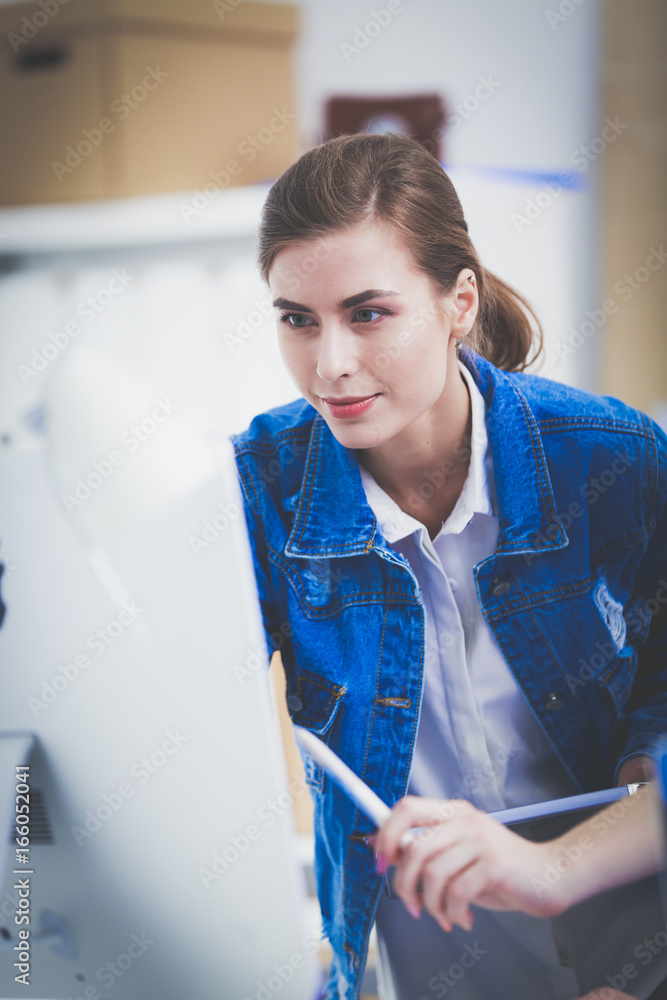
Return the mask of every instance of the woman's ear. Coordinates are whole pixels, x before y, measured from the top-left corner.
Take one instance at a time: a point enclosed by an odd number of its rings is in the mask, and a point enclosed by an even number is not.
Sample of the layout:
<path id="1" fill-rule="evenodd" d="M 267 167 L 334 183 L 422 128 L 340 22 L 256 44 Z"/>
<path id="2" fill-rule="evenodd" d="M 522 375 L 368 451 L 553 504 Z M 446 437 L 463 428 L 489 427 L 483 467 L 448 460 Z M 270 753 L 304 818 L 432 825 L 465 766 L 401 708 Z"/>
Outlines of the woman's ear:
<path id="1" fill-rule="evenodd" d="M 452 318 L 452 333 L 459 337 L 463 337 L 471 331 L 476 318 L 479 306 L 479 300 L 477 288 L 477 281 L 474 271 L 469 268 L 464 268 L 459 272 L 451 300 L 455 308 L 455 314 Z"/>

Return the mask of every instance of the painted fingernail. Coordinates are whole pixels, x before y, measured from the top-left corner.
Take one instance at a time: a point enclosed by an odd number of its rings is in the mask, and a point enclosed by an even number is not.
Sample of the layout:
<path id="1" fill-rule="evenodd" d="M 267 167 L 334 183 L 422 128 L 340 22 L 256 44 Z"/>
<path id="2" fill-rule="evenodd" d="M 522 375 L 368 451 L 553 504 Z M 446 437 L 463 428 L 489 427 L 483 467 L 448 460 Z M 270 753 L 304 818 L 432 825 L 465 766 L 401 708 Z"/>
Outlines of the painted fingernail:
<path id="1" fill-rule="evenodd" d="M 419 909 L 408 904 L 405 904 L 408 911 L 414 919 L 419 919 L 421 915 L 421 911 Z"/>
<path id="2" fill-rule="evenodd" d="M 376 872 L 380 875 L 385 875 L 387 866 L 385 858 L 381 854 L 377 854 L 375 860 L 375 866 Z"/>

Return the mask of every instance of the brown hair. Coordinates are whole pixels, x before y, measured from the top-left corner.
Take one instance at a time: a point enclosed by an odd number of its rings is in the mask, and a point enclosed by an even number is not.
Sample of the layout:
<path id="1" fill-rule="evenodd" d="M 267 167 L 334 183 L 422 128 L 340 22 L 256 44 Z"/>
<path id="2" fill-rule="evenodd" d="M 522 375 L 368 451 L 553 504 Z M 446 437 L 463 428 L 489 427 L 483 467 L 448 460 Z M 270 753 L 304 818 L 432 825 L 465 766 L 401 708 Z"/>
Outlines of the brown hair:
<path id="1" fill-rule="evenodd" d="M 469 235 L 461 204 L 452 183 L 436 158 L 415 140 L 395 133 L 340 135 L 309 150 L 280 175 L 270 189 L 262 211 L 257 250 L 259 270 L 265 282 L 277 253 L 293 243 L 310 241 L 378 218 L 389 223 L 400 233 L 416 264 L 432 281 L 438 293 L 450 293 L 462 268 L 471 268 L 475 272 L 479 298 L 477 319 L 465 343 L 498 367 L 510 371 L 521 370 L 538 357 L 544 344 L 541 323 L 528 302 L 506 283 L 482 267 Z M 527 357 L 535 341 L 538 347 L 529 361 Z"/>

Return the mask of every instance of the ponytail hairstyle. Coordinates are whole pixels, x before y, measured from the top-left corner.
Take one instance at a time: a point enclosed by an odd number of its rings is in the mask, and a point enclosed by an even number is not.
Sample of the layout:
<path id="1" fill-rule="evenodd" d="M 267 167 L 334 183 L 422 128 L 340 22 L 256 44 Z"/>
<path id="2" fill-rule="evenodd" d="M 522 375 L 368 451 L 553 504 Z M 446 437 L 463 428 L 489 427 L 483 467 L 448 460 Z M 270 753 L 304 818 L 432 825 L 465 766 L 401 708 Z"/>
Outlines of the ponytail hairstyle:
<path id="1" fill-rule="evenodd" d="M 262 277 L 267 284 L 269 271 L 278 252 L 295 243 L 304 243 L 375 220 L 387 222 L 400 234 L 418 268 L 430 279 L 437 296 L 451 292 L 462 269 L 469 268 L 475 273 L 480 305 L 475 322 L 464 342 L 498 368 L 518 372 L 534 361 L 543 349 L 543 331 L 539 320 L 529 303 L 509 285 L 482 267 L 468 233 L 462 207 L 452 183 L 435 157 L 414 139 L 395 133 L 377 134 L 363 133 L 337 136 L 307 151 L 278 177 L 270 189 L 262 211 L 258 237 L 257 260 Z M 533 341 L 538 343 L 534 356 L 527 360 Z"/>

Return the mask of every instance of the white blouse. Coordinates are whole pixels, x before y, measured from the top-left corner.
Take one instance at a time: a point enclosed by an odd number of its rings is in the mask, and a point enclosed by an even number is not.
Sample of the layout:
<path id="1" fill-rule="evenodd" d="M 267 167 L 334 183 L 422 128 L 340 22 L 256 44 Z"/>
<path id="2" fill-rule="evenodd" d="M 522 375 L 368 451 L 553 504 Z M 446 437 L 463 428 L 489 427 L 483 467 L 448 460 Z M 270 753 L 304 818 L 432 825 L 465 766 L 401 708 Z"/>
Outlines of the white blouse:
<path id="1" fill-rule="evenodd" d="M 368 471 L 361 466 L 362 483 L 381 530 L 390 547 L 406 557 L 421 587 L 426 611 L 425 669 L 423 698 L 408 793 L 439 798 L 464 797 L 486 812 L 575 793 L 578 789 L 535 716 L 482 613 L 472 571 L 476 564 L 494 554 L 499 531 L 491 452 L 486 431 L 485 400 L 466 367 L 459 360 L 458 365 L 469 392 L 472 409 L 472 435 L 469 471 L 456 505 L 433 541 L 424 525 L 404 511 L 383 491 Z M 398 899 L 381 894 L 376 920 L 380 958 L 381 1000 L 402 1000 L 452 995 L 458 1000 L 475 1000 L 480 997 L 540 996 L 540 1000 L 566 1000 L 579 995 L 572 972 L 559 965 L 549 922 L 517 913 L 506 914 L 475 909 L 475 928 L 469 933 L 457 927 L 448 935 L 424 912 L 419 920 L 413 919 Z M 426 496 L 432 487 L 426 480 L 421 493 Z M 457 980 L 450 970 L 466 972 Z"/>

